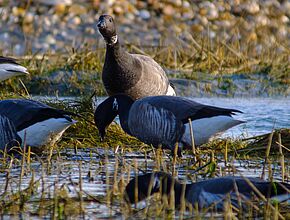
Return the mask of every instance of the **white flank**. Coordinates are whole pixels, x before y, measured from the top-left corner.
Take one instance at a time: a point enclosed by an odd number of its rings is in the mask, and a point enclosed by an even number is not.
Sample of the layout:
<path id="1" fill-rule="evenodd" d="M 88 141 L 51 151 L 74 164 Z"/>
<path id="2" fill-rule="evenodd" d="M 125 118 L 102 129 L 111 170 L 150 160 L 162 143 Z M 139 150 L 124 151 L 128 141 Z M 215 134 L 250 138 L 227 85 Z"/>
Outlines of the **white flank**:
<path id="1" fill-rule="evenodd" d="M 59 140 L 65 130 L 70 126 L 75 123 L 77 122 L 75 121 L 69 121 L 65 118 L 52 118 L 50 119 L 36 123 L 18 132 L 18 134 L 21 138 L 23 143 L 24 143 L 24 137 L 25 135 L 25 140 L 27 145 L 34 147 L 38 147 L 46 145 L 51 145 L 55 144 L 57 140 Z"/>
<path id="2" fill-rule="evenodd" d="M 172 87 L 173 86 L 169 85 L 167 91 L 166 95 L 169 96 L 176 96 L 176 92 L 175 91 Z"/>
<path id="3" fill-rule="evenodd" d="M 196 145 L 200 145 L 205 143 L 209 141 L 210 139 L 211 138 L 232 127 L 242 123 L 244 122 L 235 119 L 229 116 L 214 116 L 216 117 L 204 118 L 192 121 L 193 132 L 195 143 Z M 186 128 L 185 132 L 182 138 L 183 141 L 190 145 L 192 144 L 191 139 L 189 123 L 185 124 Z"/>
<path id="4" fill-rule="evenodd" d="M 12 77 L 20 75 L 24 75 L 29 74 L 26 68 L 20 65 L 8 63 L 2 63 L 4 64 L 0 64 L 0 81 L 3 81 Z"/>

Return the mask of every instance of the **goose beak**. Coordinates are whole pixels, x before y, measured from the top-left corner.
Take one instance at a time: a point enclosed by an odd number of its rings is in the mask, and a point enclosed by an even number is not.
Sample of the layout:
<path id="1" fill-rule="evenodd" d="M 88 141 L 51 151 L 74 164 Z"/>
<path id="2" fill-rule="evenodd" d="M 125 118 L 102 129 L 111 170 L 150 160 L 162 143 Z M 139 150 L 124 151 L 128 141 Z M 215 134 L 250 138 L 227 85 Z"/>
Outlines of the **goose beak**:
<path id="1" fill-rule="evenodd" d="M 102 29 L 106 28 L 106 25 L 104 20 L 102 19 L 100 19 L 97 24 L 97 27 L 100 29 Z"/>

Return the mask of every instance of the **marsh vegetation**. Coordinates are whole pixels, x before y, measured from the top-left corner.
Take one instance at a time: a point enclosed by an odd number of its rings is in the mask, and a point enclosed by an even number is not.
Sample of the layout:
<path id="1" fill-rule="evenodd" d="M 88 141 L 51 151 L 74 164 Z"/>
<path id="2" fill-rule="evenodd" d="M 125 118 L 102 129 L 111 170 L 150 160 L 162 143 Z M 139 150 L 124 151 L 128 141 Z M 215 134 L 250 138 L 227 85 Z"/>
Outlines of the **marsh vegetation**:
<path id="1" fill-rule="evenodd" d="M 235 175 L 260 177 L 265 179 L 289 182 L 290 168 L 289 151 L 290 147 L 289 110 L 285 104 L 289 95 L 289 62 L 290 56 L 288 35 L 284 36 L 284 29 L 289 32 L 289 2 L 273 0 L 271 4 L 244 2 L 238 5 L 213 1 L 206 4 L 199 3 L 195 5 L 183 0 L 181 6 L 172 2 L 145 1 L 122 1 L 124 7 L 120 9 L 118 1 L 109 6 L 98 1 L 74 3 L 61 2 L 49 5 L 43 1 L 14 2 L 6 1 L 0 2 L 1 25 L 0 41 L 6 43 L 0 44 L 0 54 L 16 56 L 20 63 L 29 68 L 30 76 L 11 79 L 0 83 L 0 99 L 26 97 L 40 98 L 50 105 L 77 113 L 78 123 L 70 127 L 55 146 L 47 146 L 40 151 L 24 145 L 17 155 L 3 154 L 0 160 L 0 213 L 2 217 L 37 218 L 52 218 L 56 219 L 73 218 L 192 218 L 219 218 L 260 217 L 282 219 L 289 219 L 289 202 L 279 204 L 261 197 L 258 202 L 249 204 L 249 211 L 237 210 L 227 202 L 225 212 L 216 212 L 214 206 L 204 210 L 198 210 L 193 207 L 185 210 L 176 209 L 168 204 L 159 194 L 146 201 L 146 207 L 128 206 L 124 199 L 124 188 L 132 176 L 152 171 L 165 171 L 187 183 L 220 176 Z M 273 113 L 277 117 L 272 121 L 267 121 L 268 116 L 258 112 L 261 124 L 250 129 L 257 129 L 257 136 L 243 134 L 248 132 L 240 127 L 240 135 L 223 137 L 200 147 L 195 155 L 189 150 L 184 152 L 181 158 L 171 157 L 169 152 L 153 148 L 124 133 L 117 122 L 109 127 L 105 142 L 101 142 L 93 120 L 95 97 L 106 96 L 100 77 L 105 53 L 101 38 L 95 30 L 96 10 L 103 10 L 116 15 L 120 24 L 120 33 L 124 45 L 130 52 L 150 55 L 163 66 L 169 77 L 176 85 L 178 94 L 193 97 L 243 97 L 251 101 L 248 97 L 258 97 L 263 101 L 265 97 L 271 97 L 285 103 Z M 283 122 L 279 129 L 261 130 L 264 126 L 276 128 L 275 119 Z M 253 103 L 260 104 L 254 98 L 249 108 L 257 112 Z M 270 110 L 273 102 L 266 99 Z M 231 102 L 241 102 L 238 98 Z M 216 9 L 218 16 L 212 14 Z M 230 103 L 226 98 L 223 102 Z"/>

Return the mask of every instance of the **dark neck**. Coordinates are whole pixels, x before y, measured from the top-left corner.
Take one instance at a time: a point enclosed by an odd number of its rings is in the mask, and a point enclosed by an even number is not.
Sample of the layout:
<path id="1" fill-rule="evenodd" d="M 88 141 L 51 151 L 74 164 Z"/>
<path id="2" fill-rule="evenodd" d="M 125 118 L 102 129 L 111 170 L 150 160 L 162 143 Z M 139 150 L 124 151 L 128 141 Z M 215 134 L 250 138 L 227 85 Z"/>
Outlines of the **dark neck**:
<path id="1" fill-rule="evenodd" d="M 118 65 L 132 66 L 132 60 L 129 53 L 124 50 L 121 46 L 119 42 L 119 40 L 118 39 L 116 43 L 111 45 L 107 44 L 106 47 L 107 48 L 106 53 L 106 60 L 112 64 L 115 63 L 119 64 Z"/>
<path id="2" fill-rule="evenodd" d="M 107 50 L 106 51 L 106 58 L 108 55 L 113 56 L 119 56 L 121 52 L 121 47 L 118 39 L 117 42 L 115 44 L 111 44 L 107 43 L 106 46 Z"/>
<path id="3" fill-rule="evenodd" d="M 124 131 L 129 134 L 131 134 L 128 124 L 128 122 L 129 112 L 133 103 L 133 100 L 130 99 L 129 101 L 129 99 L 124 101 L 127 101 L 125 102 L 121 104 L 120 103 L 119 109 L 120 107 L 119 111 L 119 115 L 121 126 Z"/>

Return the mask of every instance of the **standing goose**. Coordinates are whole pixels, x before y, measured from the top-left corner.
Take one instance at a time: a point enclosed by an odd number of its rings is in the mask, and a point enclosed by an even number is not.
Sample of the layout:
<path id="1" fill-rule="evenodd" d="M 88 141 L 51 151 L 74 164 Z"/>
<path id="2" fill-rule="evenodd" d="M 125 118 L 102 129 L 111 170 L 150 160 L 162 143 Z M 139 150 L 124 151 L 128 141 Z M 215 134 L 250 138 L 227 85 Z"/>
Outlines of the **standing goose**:
<path id="1" fill-rule="evenodd" d="M 119 42 L 114 21 L 112 17 L 108 15 L 101 15 L 97 24 L 98 29 L 106 43 L 106 55 L 102 73 L 102 79 L 108 95 L 114 95 L 120 93 L 126 94 L 135 100 L 143 97 L 157 95 L 176 95 L 174 90 L 169 81 L 163 69 L 150 57 L 138 54 L 131 54 L 122 49 Z"/>
<path id="2" fill-rule="evenodd" d="M 279 202 L 283 202 L 290 199 L 290 185 L 286 183 L 277 183 L 264 181 L 260 179 L 250 177 L 226 176 L 222 177 L 216 178 L 185 185 L 184 198 L 186 203 L 192 204 L 192 206 L 198 205 L 198 209 L 207 208 L 214 205 L 217 211 L 221 211 L 224 210 L 224 203 L 229 198 L 232 205 L 238 208 L 240 204 L 245 208 L 248 203 L 255 198 L 259 198 L 256 191 L 251 185 L 252 185 L 266 198 L 272 198 Z M 183 189 L 182 185 L 169 174 L 162 172 L 155 172 L 139 176 L 131 180 L 126 187 L 125 194 L 125 200 L 132 204 L 143 200 L 152 194 L 160 192 L 166 195 L 170 198 L 170 192 L 172 184 L 174 184 L 175 207 L 179 207 L 181 202 Z M 138 195 L 134 194 L 138 191 Z"/>
<path id="3" fill-rule="evenodd" d="M 26 144 L 33 147 L 38 147 L 46 145 L 53 145 L 62 135 L 65 130 L 70 126 L 76 122 L 67 115 L 74 114 L 65 111 L 53 108 L 47 105 L 37 101 L 26 99 L 13 99 L 7 100 L 0 101 L 0 115 L 6 116 L 14 125 L 18 134 L 24 144 L 24 138 Z"/>
<path id="4" fill-rule="evenodd" d="M 13 77 L 16 76 L 23 75 L 27 75 L 29 74 L 26 68 L 17 63 L 15 59 L 7 57 L 0 56 L 0 82 Z"/>
<path id="5" fill-rule="evenodd" d="M 134 101 L 128 95 L 119 94 L 108 98 L 99 105 L 95 112 L 95 122 L 102 140 L 105 135 L 105 129 L 114 119 L 118 114 L 121 126 L 126 133 L 136 137 L 143 142 L 150 144 L 156 147 L 161 144 L 165 148 L 173 150 L 176 142 L 178 142 L 180 147 L 187 147 L 191 146 L 191 141 L 190 128 L 188 119 L 192 119 L 192 124 L 195 144 L 200 145 L 206 143 L 213 136 L 243 122 L 232 118 L 233 114 L 242 112 L 234 109 L 228 109 L 200 104 L 189 99 L 181 97 L 169 96 L 155 96 L 147 97 Z"/>

